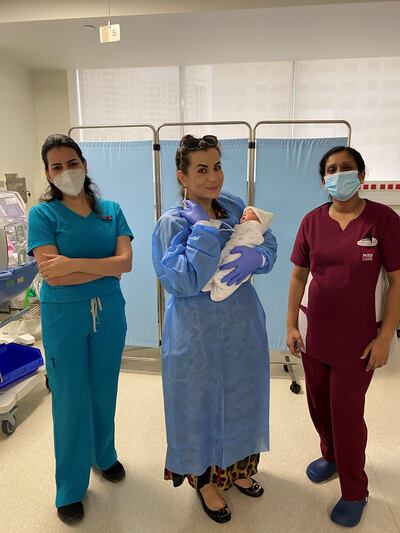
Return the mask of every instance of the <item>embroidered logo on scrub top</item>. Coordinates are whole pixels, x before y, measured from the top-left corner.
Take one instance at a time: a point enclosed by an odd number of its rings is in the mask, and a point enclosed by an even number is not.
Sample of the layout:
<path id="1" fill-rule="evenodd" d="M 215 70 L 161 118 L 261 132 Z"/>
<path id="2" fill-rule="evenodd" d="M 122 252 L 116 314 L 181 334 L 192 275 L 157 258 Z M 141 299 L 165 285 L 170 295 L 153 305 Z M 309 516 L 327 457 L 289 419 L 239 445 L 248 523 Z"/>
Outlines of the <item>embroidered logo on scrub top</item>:
<path id="1" fill-rule="evenodd" d="M 361 247 L 368 248 L 374 248 L 378 245 L 378 240 L 370 235 L 368 234 L 362 239 L 358 241 L 357 240 L 357 245 Z M 362 253 L 362 261 L 365 262 L 373 262 L 375 249 L 371 249 L 373 250 L 369 250 Z"/>
<path id="2" fill-rule="evenodd" d="M 362 256 L 362 260 L 365 261 L 373 261 L 374 257 L 374 254 L 372 253 L 363 253 Z"/>

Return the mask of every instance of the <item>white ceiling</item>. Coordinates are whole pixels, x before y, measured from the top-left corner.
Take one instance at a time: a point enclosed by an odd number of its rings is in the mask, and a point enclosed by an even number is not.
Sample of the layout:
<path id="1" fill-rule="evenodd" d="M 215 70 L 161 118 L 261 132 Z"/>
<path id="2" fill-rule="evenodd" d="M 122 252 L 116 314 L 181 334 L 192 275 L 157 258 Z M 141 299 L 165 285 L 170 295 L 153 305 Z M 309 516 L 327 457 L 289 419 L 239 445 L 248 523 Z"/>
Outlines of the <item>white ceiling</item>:
<path id="1" fill-rule="evenodd" d="M 121 42 L 100 45 L 97 26 L 105 24 L 105 18 L 78 19 L 4 23 L 0 24 L 0 54 L 34 70 L 77 68 L 93 68 L 259 61 L 354 57 L 400 56 L 400 39 L 398 25 L 400 18 L 400 2 L 388 2 L 358 3 L 335 5 L 273 8 L 115 17 L 112 21 L 121 23 Z M 89 23 L 96 26 L 94 30 L 82 27 Z M 0 1 L 0 8 L 12 3 Z M 177 4 L 182 2 L 164 2 Z M 244 2 L 234 2 L 238 5 Z"/>
<path id="2" fill-rule="evenodd" d="M 296 6 L 373 2 L 375 0 L 133 0 L 110 0 L 112 15 L 117 16 L 147 15 L 197 12 L 220 11 L 239 9 L 245 9 Z M 0 22 L 14 22 L 48 20 L 56 20 L 82 18 L 94 18 L 108 15 L 109 0 L 0 0 Z"/>

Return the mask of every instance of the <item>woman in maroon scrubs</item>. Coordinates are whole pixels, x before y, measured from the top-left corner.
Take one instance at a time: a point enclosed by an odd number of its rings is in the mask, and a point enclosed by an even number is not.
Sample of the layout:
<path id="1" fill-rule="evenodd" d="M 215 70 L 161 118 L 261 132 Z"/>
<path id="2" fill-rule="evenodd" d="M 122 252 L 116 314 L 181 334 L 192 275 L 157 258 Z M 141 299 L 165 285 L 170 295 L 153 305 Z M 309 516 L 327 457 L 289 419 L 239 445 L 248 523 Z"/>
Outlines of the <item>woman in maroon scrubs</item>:
<path id="1" fill-rule="evenodd" d="M 364 470 L 367 430 L 364 419 L 365 396 L 374 371 L 387 363 L 390 348 L 400 316 L 400 217 L 389 207 L 360 197 L 358 191 L 365 178 L 365 164 L 361 155 L 353 148 L 337 147 L 325 154 L 320 163 L 320 173 L 323 184 L 331 196 L 331 201 L 309 212 L 302 221 L 295 242 L 291 259 L 294 264 L 290 285 L 287 327 L 287 345 L 292 354 L 302 358 L 306 380 L 308 403 L 311 417 L 320 438 L 322 457 L 312 462 L 305 471 L 310 480 L 317 483 L 328 480 L 337 472 L 340 480 L 342 496 L 331 512 L 331 520 L 343 526 L 352 527 L 359 522 L 368 499 L 368 479 Z M 388 287 L 383 306 L 383 318 L 376 315 L 376 304 L 378 280 L 382 279 L 381 268 L 386 271 Z"/>

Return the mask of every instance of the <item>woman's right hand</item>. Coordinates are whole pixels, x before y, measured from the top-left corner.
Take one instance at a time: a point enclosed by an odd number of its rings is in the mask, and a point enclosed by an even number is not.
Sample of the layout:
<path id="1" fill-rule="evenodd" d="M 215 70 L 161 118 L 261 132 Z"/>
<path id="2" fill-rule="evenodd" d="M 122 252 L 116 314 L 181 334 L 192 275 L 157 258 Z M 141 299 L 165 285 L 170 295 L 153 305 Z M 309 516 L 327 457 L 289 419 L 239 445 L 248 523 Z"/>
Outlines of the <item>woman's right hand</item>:
<path id="1" fill-rule="evenodd" d="M 184 203 L 185 207 L 180 209 L 179 213 L 181 217 L 182 217 L 189 221 L 193 225 L 201 221 L 209 221 L 209 216 L 205 210 L 202 206 L 193 202 L 187 199 Z"/>
<path id="2" fill-rule="evenodd" d="M 296 357 L 301 358 L 301 352 L 306 350 L 300 333 L 298 329 L 293 327 L 287 329 L 287 346 L 291 354 Z"/>

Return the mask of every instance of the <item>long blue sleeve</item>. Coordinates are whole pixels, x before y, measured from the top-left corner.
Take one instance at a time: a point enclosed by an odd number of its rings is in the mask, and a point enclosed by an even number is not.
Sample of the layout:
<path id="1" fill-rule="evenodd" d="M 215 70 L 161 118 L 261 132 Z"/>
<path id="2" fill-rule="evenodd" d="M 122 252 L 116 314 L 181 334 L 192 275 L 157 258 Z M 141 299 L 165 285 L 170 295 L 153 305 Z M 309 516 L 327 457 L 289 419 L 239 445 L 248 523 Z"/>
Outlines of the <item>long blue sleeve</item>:
<path id="1" fill-rule="evenodd" d="M 214 273 L 216 271 L 220 255 L 220 243 L 217 229 L 209 226 L 198 224 L 190 227 L 185 220 L 174 214 L 165 213 L 158 222 L 153 234 L 153 263 L 157 276 L 167 292 L 175 296 L 182 297 L 194 296 L 198 294 Z"/>
<path id="2" fill-rule="evenodd" d="M 276 261 L 277 255 L 277 249 L 278 247 L 276 239 L 271 230 L 267 230 L 264 236 L 264 243 L 256 247 L 266 260 L 264 266 L 260 267 L 254 274 L 262 274 L 269 273 L 272 269 Z"/>

